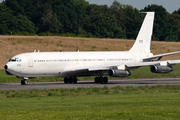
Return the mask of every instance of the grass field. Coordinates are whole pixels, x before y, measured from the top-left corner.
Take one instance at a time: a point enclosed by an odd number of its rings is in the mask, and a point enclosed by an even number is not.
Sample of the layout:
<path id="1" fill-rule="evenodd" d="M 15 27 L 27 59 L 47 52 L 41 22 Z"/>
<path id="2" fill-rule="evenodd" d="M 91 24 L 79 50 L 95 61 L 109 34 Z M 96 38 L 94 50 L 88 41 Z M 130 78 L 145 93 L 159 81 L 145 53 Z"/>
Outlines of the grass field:
<path id="1" fill-rule="evenodd" d="M 129 79 L 146 78 L 176 78 L 180 77 L 180 65 L 178 64 L 173 67 L 174 69 L 174 71 L 170 73 L 166 74 L 160 74 L 152 73 L 150 72 L 150 68 L 148 67 L 142 67 L 134 71 L 130 71 L 132 72 L 132 75 L 128 77 L 124 78 L 119 78 L 109 77 L 110 80 L 115 79 Z M 4 70 L 0 70 L 0 83 L 19 83 L 21 79 L 15 78 L 17 77 L 13 76 L 6 75 Z M 48 82 L 63 81 L 64 78 L 52 77 L 47 77 L 43 78 L 38 78 L 30 79 L 29 82 Z M 92 77 L 78 77 L 78 81 L 87 80 L 92 80 L 94 79 L 93 75 Z"/>
<path id="2" fill-rule="evenodd" d="M 14 119 L 23 120 L 25 119 L 30 120 L 34 119 L 39 120 L 47 120 L 51 119 L 66 120 L 105 120 L 119 120 L 123 119 L 127 120 L 146 120 L 144 119 L 152 120 L 156 119 L 161 120 L 175 120 L 180 118 L 180 86 L 156 86 L 150 87 L 146 86 L 142 87 L 119 87 L 109 88 L 105 86 L 104 88 L 84 88 L 62 89 L 54 89 L 19 91 L 0 91 L 0 116 L 1 120 Z"/>

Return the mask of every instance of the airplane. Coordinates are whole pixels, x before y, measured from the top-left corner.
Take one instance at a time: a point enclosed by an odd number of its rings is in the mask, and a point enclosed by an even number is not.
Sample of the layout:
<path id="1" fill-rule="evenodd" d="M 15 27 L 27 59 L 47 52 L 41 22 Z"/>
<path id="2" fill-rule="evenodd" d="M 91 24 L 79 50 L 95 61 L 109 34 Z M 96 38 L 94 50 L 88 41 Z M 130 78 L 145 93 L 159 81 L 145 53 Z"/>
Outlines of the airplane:
<path id="1" fill-rule="evenodd" d="M 180 51 L 162 54 L 157 55 L 153 55 L 150 50 L 151 44 L 151 40 L 153 29 L 154 18 L 155 12 L 145 12 L 146 14 L 145 18 L 142 25 L 135 42 L 131 49 L 128 51 L 124 51 L 92 52 L 78 52 L 80 51 L 74 52 L 39 52 L 25 53 L 17 55 L 11 58 L 4 67 L 7 75 L 14 75 L 19 78 L 22 79 L 21 82 L 22 85 L 28 85 L 28 79 L 32 78 L 41 77 L 64 77 L 64 83 L 77 83 L 77 77 L 88 76 L 99 76 L 94 79 L 94 83 L 108 83 L 108 76 L 115 77 L 127 77 L 131 75 L 130 70 L 135 70 L 143 66 L 150 66 L 150 71 L 153 73 L 169 73 L 173 71 L 173 65 L 180 63 L 180 60 L 158 61 L 164 56 L 180 53 Z"/>

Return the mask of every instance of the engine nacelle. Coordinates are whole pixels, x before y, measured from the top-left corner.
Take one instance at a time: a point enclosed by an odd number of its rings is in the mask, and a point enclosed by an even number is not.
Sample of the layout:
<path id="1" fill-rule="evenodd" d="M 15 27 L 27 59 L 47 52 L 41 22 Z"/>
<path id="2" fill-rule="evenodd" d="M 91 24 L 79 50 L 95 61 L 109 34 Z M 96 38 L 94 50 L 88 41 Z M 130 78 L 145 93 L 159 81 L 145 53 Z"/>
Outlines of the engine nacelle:
<path id="1" fill-rule="evenodd" d="M 150 67 L 150 71 L 153 73 L 169 73 L 173 71 L 174 69 L 172 67 L 166 66 L 161 66 L 155 65 Z"/>
<path id="2" fill-rule="evenodd" d="M 116 69 L 118 70 L 114 69 L 112 69 L 108 71 L 108 75 L 112 77 L 127 77 L 131 75 L 131 72 L 124 70 L 120 70 Z"/>

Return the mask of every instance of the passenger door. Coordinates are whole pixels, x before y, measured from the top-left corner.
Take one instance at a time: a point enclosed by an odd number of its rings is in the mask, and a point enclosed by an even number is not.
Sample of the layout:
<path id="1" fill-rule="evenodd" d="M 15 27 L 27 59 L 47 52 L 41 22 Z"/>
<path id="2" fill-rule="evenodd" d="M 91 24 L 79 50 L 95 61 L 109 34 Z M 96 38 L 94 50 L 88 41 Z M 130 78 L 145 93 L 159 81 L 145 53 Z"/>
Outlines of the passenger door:
<path id="1" fill-rule="evenodd" d="M 28 66 L 31 67 L 33 67 L 33 60 L 31 56 L 27 55 L 28 62 Z"/>

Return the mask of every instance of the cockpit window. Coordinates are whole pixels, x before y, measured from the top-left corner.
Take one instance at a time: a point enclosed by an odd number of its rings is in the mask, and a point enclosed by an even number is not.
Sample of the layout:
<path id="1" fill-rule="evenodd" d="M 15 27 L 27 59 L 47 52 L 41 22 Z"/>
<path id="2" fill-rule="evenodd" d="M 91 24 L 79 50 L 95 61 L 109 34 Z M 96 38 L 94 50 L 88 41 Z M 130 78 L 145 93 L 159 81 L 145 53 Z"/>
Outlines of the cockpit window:
<path id="1" fill-rule="evenodd" d="M 8 61 L 11 62 L 21 62 L 22 60 L 18 58 L 13 58 L 12 60 L 12 58 Z"/>
<path id="2" fill-rule="evenodd" d="M 16 62 L 16 59 L 13 59 L 10 61 L 15 62 Z"/>

